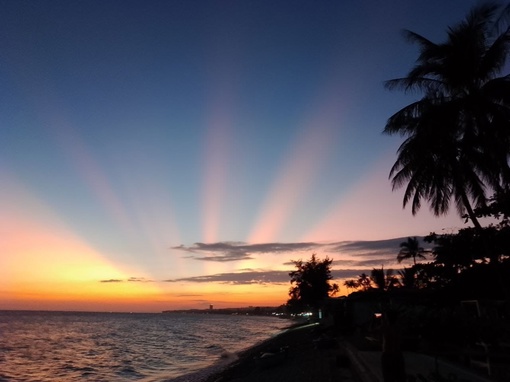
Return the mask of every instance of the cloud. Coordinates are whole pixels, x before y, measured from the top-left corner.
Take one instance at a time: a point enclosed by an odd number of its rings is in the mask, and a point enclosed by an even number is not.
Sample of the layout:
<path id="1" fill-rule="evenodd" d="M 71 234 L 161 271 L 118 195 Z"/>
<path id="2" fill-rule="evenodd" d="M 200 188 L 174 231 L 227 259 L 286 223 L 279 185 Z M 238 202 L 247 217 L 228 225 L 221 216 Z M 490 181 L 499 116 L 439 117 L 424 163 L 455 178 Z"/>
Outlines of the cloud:
<path id="1" fill-rule="evenodd" d="M 150 280 L 143 277 L 129 277 L 129 278 L 125 280 L 121 279 L 110 279 L 100 280 L 101 283 L 113 283 L 132 282 L 153 282 L 153 280 Z"/>
<path id="2" fill-rule="evenodd" d="M 214 274 L 184 278 L 163 280 L 164 282 L 173 283 L 181 282 L 198 283 L 208 283 L 212 282 L 233 285 L 285 285 L 290 283 L 290 279 L 289 272 L 285 271 L 277 271 L 249 270 L 251 271 Z M 348 269 L 334 269 L 330 272 L 334 280 L 356 278 L 362 273 L 369 273 L 370 270 L 363 268 L 350 268 Z"/>
<path id="3" fill-rule="evenodd" d="M 333 243 L 329 251 L 336 252 L 355 253 L 359 254 L 368 255 L 379 255 L 382 253 L 387 254 L 392 253 L 397 254 L 399 250 L 400 243 L 407 240 L 407 238 L 397 238 L 384 240 L 368 241 L 347 241 L 343 242 Z"/>
<path id="4" fill-rule="evenodd" d="M 368 241 L 352 241 L 325 243 L 307 242 L 285 243 L 270 243 L 250 244 L 239 242 L 196 243 L 190 246 L 181 245 L 171 248 L 189 254 L 188 258 L 199 261 L 228 262 L 251 259 L 258 255 L 281 253 L 296 256 L 296 252 L 302 252 L 315 253 L 321 251 L 327 254 L 332 260 L 332 275 L 334 279 L 356 278 L 359 274 L 369 272 L 373 268 L 395 268 L 395 263 L 400 244 L 408 239 L 403 237 L 386 240 Z M 182 282 L 193 283 L 207 283 L 212 282 L 233 285 L 281 285 L 290 283 L 289 272 L 293 270 L 294 263 L 287 261 L 283 265 L 289 266 L 289 270 L 251 269 L 240 269 L 234 272 L 203 275 L 191 277 L 162 280 L 156 281 L 170 283 Z M 126 280 L 116 279 L 99 280 L 103 283 L 138 282 L 155 282 L 143 277 L 131 277 Z"/>
<path id="5" fill-rule="evenodd" d="M 186 246 L 182 245 L 171 248 L 189 253 L 189 258 L 196 260 L 203 261 L 225 262 L 254 259 L 254 255 L 273 253 L 279 253 L 307 251 L 322 247 L 324 244 L 310 242 L 296 243 L 273 243 L 251 244 L 240 242 L 219 242 L 215 243 L 196 243 L 191 246 Z"/>
<path id="6" fill-rule="evenodd" d="M 371 269 L 383 266 L 388 269 L 395 268 L 395 263 L 400 244 L 408 238 L 402 237 L 385 240 L 365 241 L 327 242 L 323 243 L 312 242 L 248 244 L 243 242 L 196 243 L 190 246 L 181 245 L 171 248 L 189 254 L 188 258 L 199 261 L 230 262 L 254 258 L 261 255 L 279 253 L 289 255 L 288 259 L 282 264 L 290 268 L 285 271 L 265 269 L 240 269 L 234 272 L 203 275 L 193 277 L 163 280 L 166 282 L 177 282 L 204 283 L 213 282 L 234 285 L 246 285 L 289 284 L 289 272 L 293 270 L 294 264 L 290 260 L 290 256 L 299 257 L 299 252 L 308 252 L 307 256 L 317 252 L 320 258 L 320 252 L 324 253 L 333 260 L 332 265 L 332 275 L 334 279 L 354 278 L 363 272 L 368 273 Z"/>
<path id="7" fill-rule="evenodd" d="M 373 260 L 379 262 L 382 260 L 386 263 L 390 256 L 396 257 L 401 243 L 408 239 L 404 237 L 391 239 L 371 241 L 350 241 L 326 243 L 310 242 L 282 243 L 271 243 L 249 244 L 242 242 L 196 243 L 190 246 L 181 245 L 172 248 L 189 254 L 188 258 L 200 261 L 225 262 L 254 259 L 257 255 L 281 253 L 291 253 L 294 255 L 298 252 L 306 252 L 310 253 L 322 251 L 328 254 L 343 255 L 354 257 L 361 256 L 378 256 L 381 260 Z M 288 261 L 284 265 L 292 265 L 292 262 Z"/>
<path id="8" fill-rule="evenodd" d="M 131 282 L 153 282 L 153 280 L 150 280 L 143 277 L 131 277 L 126 281 Z"/>
<path id="9" fill-rule="evenodd" d="M 285 271 L 248 270 L 245 270 L 240 272 L 224 273 L 183 278 L 165 280 L 165 282 L 185 282 L 202 283 L 215 282 L 234 285 L 245 285 L 256 284 L 260 285 L 273 284 L 283 284 L 289 283 L 289 272 Z"/>

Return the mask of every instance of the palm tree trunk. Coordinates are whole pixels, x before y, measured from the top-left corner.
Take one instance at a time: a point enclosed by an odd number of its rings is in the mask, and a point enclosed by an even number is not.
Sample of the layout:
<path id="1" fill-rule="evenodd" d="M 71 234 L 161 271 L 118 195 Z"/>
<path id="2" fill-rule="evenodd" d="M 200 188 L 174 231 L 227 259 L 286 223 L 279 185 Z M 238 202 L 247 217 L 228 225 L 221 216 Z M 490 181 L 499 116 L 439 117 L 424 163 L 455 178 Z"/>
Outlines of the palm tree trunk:
<path id="1" fill-rule="evenodd" d="M 482 233 L 483 229 L 476 216 L 469 200 L 465 192 L 462 192 L 461 196 L 463 204 L 466 209 L 469 218 L 473 224 L 480 234 Z"/>

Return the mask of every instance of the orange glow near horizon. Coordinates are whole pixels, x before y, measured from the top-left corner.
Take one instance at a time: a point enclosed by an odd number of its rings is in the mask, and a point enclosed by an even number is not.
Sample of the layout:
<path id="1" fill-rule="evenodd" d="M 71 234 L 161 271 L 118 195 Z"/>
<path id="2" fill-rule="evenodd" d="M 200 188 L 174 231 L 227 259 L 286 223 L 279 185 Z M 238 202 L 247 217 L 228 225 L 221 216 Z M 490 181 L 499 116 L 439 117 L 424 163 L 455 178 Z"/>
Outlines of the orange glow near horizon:
<path id="1" fill-rule="evenodd" d="M 0 217 L 0 233 L 9 240 L 0 241 L 1 264 L 0 271 L 0 309 L 59 310 L 145 312 L 157 312 L 170 309 L 207 308 L 211 303 L 217 307 L 232 307 L 242 305 L 279 305 L 285 301 L 287 286 L 281 291 L 279 286 L 237 285 L 214 283 L 201 284 L 191 283 L 173 283 L 157 282 L 129 281 L 130 276 L 139 273 L 111 262 L 77 237 L 66 230 L 56 216 L 52 215 L 50 210 L 36 200 L 32 198 L 18 185 L 14 198 L 22 204 L 11 204 L 12 208 L 17 209 L 16 205 L 22 205 L 31 211 L 37 210 L 48 219 L 43 222 L 13 211 Z"/>
<path id="2" fill-rule="evenodd" d="M 114 263 L 67 229 L 61 220 L 43 203 L 33 196 L 12 176 L 6 177 L 9 181 L 3 191 L 3 198 L 0 203 L 5 213 L 0 218 L 0 232 L 6 240 L 0 241 L 0 309 L 61 310 L 157 312 L 170 309 L 206 308 L 211 304 L 219 307 L 280 305 L 285 302 L 288 285 L 240 285 L 210 282 L 205 284 L 192 282 L 172 283 L 151 279 L 151 275 L 145 275 L 122 264 Z M 220 267 L 216 264 L 204 265 L 202 271 L 207 273 L 206 267 L 213 271 L 223 270 L 234 271 L 231 263 Z M 181 264 L 184 259 L 173 259 L 173 266 Z M 132 275 L 140 276 L 139 280 L 128 281 Z"/>
<path id="3" fill-rule="evenodd" d="M 103 301 L 127 298 L 140 298 L 145 295 L 158 293 L 158 288 L 148 283 L 122 283 L 122 285 L 105 285 L 99 281 L 112 279 L 125 280 L 130 276 L 129 269 L 113 264 L 88 245 L 66 229 L 56 216 L 45 206 L 34 198 L 18 183 L 11 177 L 10 182 L 6 182 L 2 202 L 3 213 L 0 217 L 0 233 L 3 238 L 0 242 L 1 263 L 0 270 L 0 293 L 2 304 L 1 308 L 18 307 L 29 309 L 33 306 L 51 306 L 56 301 L 67 300 L 75 304 L 86 300 Z M 37 211 L 38 221 L 30 215 Z"/>
<path id="4" fill-rule="evenodd" d="M 158 292 L 158 288 L 154 284 L 129 282 L 115 283 L 102 283 L 101 280 L 129 280 L 129 272 L 114 265 L 102 257 L 95 251 L 70 234 L 63 231 L 51 231 L 30 222 L 14 221 L 10 219 L 8 223 L 11 228 L 11 234 L 8 240 L 3 241 L 1 247 L 2 252 L 10 255 L 4 259 L 5 263 L 0 272 L 1 278 L 0 284 L 3 297 L 20 301 L 34 299 L 42 301 L 56 301 L 64 299 L 72 301 L 85 301 L 91 297 L 96 301 L 103 301 L 126 298 L 130 299 L 143 297 L 148 294 L 154 294 Z M 1 220 L 1 226 L 5 227 L 7 222 Z"/>

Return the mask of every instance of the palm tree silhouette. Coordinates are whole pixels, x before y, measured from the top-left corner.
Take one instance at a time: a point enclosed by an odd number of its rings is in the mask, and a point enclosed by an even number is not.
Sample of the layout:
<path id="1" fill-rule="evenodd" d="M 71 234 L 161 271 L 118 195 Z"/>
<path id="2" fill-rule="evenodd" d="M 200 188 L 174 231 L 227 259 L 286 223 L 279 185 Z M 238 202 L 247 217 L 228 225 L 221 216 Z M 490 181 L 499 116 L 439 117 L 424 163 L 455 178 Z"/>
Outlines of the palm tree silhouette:
<path id="1" fill-rule="evenodd" d="M 400 243 L 400 250 L 397 256 L 397 260 L 399 263 L 406 259 L 412 258 L 415 266 L 416 264 L 416 258 L 426 259 L 425 258 L 424 254 L 428 252 L 421 247 L 420 247 L 418 239 L 415 237 L 407 237 L 407 241 Z"/>
<path id="2" fill-rule="evenodd" d="M 365 273 L 361 273 L 358 277 L 358 279 L 357 281 L 360 288 L 365 291 L 371 289 L 371 280 L 369 276 Z"/>
<path id="3" fill-rule="evenodd" d="M 403 108 L 388 119 L 384 131 L 388 134 L 399 134 L 406 138 L 398 150 L 398 157 L 390 172 L 394 190 L 407 184 L 403 201 L 404 207 L 411 202 L 413 216 L 420 209 L 422 200 L 429 202 L 432 210 L 436 216 L 448 213 L 451 201 L 455 203 L 458 213 L 469 218 L 475 227 L 482 229 L 473 208 L 486 206 L 488 191 L 497 191 L 509 183 L 510 175 L 509 159 L 510 155 L 510 75 L 498 77 L 503 69 L 510 50 L 510 4 L 503 8 L 496 4 L 490 3 L 474 7 L 465 20 L 449 28 L 446 42 L 437 44 L 414 32 L 407 30 L 403 33 L 409 41 L 419 46 L 420 53 L 415 66 L 406 77 L 387 81 L 385 85 L 389 90 L 418 91 L 424 95 L 421 99 Z"/>
<path id="4" fill-rule="evenodd" d="M 417 287 L 417 271 L 416 267 L 408 268 L 404 267 L 402 270 L 398 271 L 399 277 L 400 275 L 399 282 L 400 286 L 404 288 L 413 289 Z"/>
<path id="5" fill-rule="evenodd" d="M 393 270 L 389 269 L 385 271 L 383 267 L 379 269 L 374 268 L 371 272 L 370 279 L 372 281 L 376 288 L 382 291 L 387 291 L 392 289 L 398 286 L 398 280 L 393 274 Z"/>
<path id="6" fill-rule="evenodd" d="M 359 282 L 358 284 L 357 280 L 351 279 L 344 281 L 344 286 L 348 288 L 348 289 L 352 289 L 354 290 L 360 287 Z"/>

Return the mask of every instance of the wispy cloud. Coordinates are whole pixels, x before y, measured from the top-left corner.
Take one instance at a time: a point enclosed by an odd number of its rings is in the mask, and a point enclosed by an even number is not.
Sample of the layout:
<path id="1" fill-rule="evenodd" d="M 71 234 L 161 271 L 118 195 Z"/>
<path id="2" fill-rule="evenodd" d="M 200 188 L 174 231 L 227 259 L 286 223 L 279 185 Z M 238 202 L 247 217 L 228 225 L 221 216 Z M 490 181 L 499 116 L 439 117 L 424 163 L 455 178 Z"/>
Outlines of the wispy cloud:
<path id="1" fill-rule="evenodd" d="M 204 261 L 213 261 L 222 262 L 252 259 L 259 255 L 281 253 L 290 253 L 295 254 L 301 252 L 306 252 L 311 253 L 320 251 L 335 257 L 339 255 L 354 256 L 377 256 L 383 258 L 390 256 L 396 256 L 399 250 L 400 244 L 408 238 L 401 237 L 392 239 L 372 241 L 351 241 L 322 243 L 314 242 L 274 243 L 249 244 L 241 242 L 196 243 L 190 246 L 183 245 L 172 247 L 172 249 L 182 251 L 188 253 L 190 259 Z M 292 264 L 289 260 L 286 265 Z"/>
<path id="2" fill-rule="evenodd" d="M 315 242 L 273 243 L 249 244 L 241 242 L 196 243 L 191 246 L 182 245 L 172 248 L 188 253 L 193 260 L 223 262 L 257 258 L 266 254 L 286 254 L 290 256 L 282 264 L 289 267 L 289 271 L 241 269 L 235 272 L 204 275 L 194 277 L 164 280 L 166 282 L 194 282 L 199 283 L 216 282 L 236 285 L 259 284 L 284 284 L 289 282 L 289 273 L 294 267 L 292 260 L 299 259 L 299 253 L 306 253 L 306 258 L 312 253 L 324 253 L 332 259 L 332 275 L 334 279 L 352 278 L 373 268 L 378 268 L 382 266 L 386 268 L 394 267 L 400 244 L 408 238 L 401 237 L 386 240 L 368 241 L 354 241 L 319 243 Z"/>
<path id="3" fill-rule="evenodd" d="M 142 282 L 144 283 L 149 282 L 153 282 L 153 280 L 147 279 L 143 277 L 131 277 L 126 281 L 131 282 Z"/>
<path id="4" fill-rule="evenodd" d="M 132 282 L 153 282 L 153 280 L 147 279 L 143 277 L 130 277 L 127 279 L 108 279 L 100 280 L 101 283 L 113 283 Z"/>
<path id="5" fill-rule="evenodd" d="M 371 241 L 349 241 L 334 243 L 330 248 L 330 252 L 362 253 L 365 255 L 378 255 L 382 253 L 398 253 L 400 243 L 406 240 L 405 238 L 394 238 L 394 239 Z"/>
<path id="6" fill-rule="evenodd" d="M 250 244 L 239 242 L 196 243 L 190 246 L 181 245 L 171 248 L 184 252 L 189 259 L 200 261 L 225 262 L 234 262 L 239 260 L 254 259 L 267 254 L 284 254 L 285 259 L 280 265 L 286 266 L 289 270 L 257 269 L 238 269 L 231 272 L 207 274 L 191 277 L 160 280 L 149 280 L 142 277 L 131 277 L 126 280 L 112 279 L 100 281 L 104 283 L 129 282 L 156 282 L 175 283 L 179 282 L 194 283 L 220 283 L 234 285 L 277 285 L 288 284 L 290 280 L 289 273 L 294 267 L 292 260 L 298 260 L 303 252 L 302 258 L 307 258 L 313 253 L 317 253 L 321 257 L 321 253 L 325 254 L 332 259 L 332 275 L 334 279 L 340 279 L 353 278 L 364 272 L 368 272 L 373 268 L 378 268 L 382 266 L 388 269 L 395 266 L 396 258 L 400 244 L 408 238 L 401 237 L 387 240 L 367 241 L 352 241 L 323 243 L 311 242 Z"/>
<path id="7" fill-rule="evenodd" d="M 184 278 L 163 280 L 165 282 L 174 283 L 178 282 L 201 283 L 208 283 L 213 282 L 234 285 L 270 285 L 284 285 L 289 284 L 290 280 L 288 271 L 274 271 L 252 270 L 250 271 L 214 274 L 208 275 Z M 367 268 L 349 268 L 351 269 L 332 270 L 332 276 L 334 280 L 350 278 L 354 278 L 363 272 L 367 273 Z"/>
<path id="8" fill-rule="evenodd" d="M 284 271 L 251 270 L 245 270 L 240 272 L 223 273 L 208 275 L 184 278 L 164 280 L 166 282 L 187 282 L 202 283 L 215 282 L 235 285 L 264 284 L 285 284 L 289 282 L 289 276 L 288 272 Z"/>
<path id="9" fill-rule="evenodd" d="M 172 249 L 186 252 L 190 254 L 189 258 L 202 261 L 209 261 L 224 262 L 254 259 L 255 255 L 274 253 L 296 252 L 309 251 L 322 247 L 324 244 L 310 242 L 300 243 L 275 243 L 249 244 L 241 242 L 218 242 L 216 243 L 196 243 L 191 246 L 186 246 L 182 245 L 174 247 Z"/>

